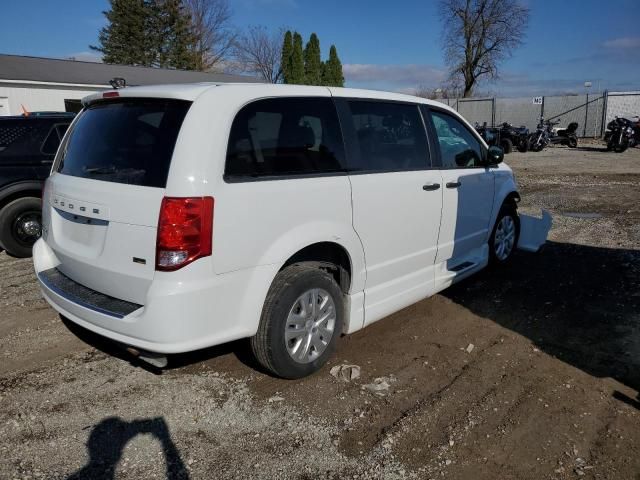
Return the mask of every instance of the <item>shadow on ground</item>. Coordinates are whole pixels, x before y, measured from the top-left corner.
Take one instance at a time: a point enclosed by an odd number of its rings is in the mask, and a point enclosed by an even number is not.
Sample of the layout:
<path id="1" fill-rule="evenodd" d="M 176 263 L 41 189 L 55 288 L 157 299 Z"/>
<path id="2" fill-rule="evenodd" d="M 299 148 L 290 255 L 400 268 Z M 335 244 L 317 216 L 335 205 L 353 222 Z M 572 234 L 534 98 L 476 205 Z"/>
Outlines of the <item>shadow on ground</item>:
<path id="1" fill-rule="evenodd" d="M 491 268 L 472 278 L 445 290 L 442 294 L 475 313 L 530 339 L 541 350 L 594 376 L 613 378 L 635 390 L 640 390 L 640 280 L 637 269 L 640 262 L 640 250 L 599 248 L 565 243 L 548 242 L 538 254 L 518 253 L 510 264 L 501 268 Z"/>
<path id="2" fill-rule="evenodd" d="M 81 327 L 61 315 L 61 320 L 70 332 L 89 345 L 104 353 L 128 362 L 132 365 L 143 369 L 151 373 L 159 375 L 166 371 L 197 365 L 202 362 L 212 360 L 232 353 L 243 365 L 249 369 L 267 373 L 264 369 L 254 358 L 251 353 L 248 339 L 243 339 L 204 349 L 185 353 L 168 355 L 168 366 L 161 368 L 156 367 L 138 358 L 127 350 L 127 346 L 110 340 Z"/>
<path id="3" fill-rule="evenodd" d="M 147 434 L 151 435 L 159 441 L 162 447 L 166 468 L 166 479 L 171 480 L 180 480 L 190 478 L 178 450 L 173 442 L 167 425 L 162 417 L 137 420 L 128 422 L 116 417 L 110 417 L 104 419 L 92 429 L 87 444 L 89 460 L 86 466 L 69 476 L 66 480 L 114 480 L 117 466 L 127 443 L 137 436 Z"/>

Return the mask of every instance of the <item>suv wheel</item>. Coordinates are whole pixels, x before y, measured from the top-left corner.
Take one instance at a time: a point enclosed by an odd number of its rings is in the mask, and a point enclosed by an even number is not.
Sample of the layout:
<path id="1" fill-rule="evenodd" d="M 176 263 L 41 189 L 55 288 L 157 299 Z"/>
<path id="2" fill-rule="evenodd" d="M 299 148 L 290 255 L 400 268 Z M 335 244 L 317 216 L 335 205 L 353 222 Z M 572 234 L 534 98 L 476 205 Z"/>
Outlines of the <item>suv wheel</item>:
<path id="1" fill-rule="evenodd" d="M 343 293 L 333 277 L 312 262 L 305 262 L 289 266 L 277 274 L 271 286 L 266 298 L 257 334 L 251 338 L 251 350 L 260 364 L 272 373 L 281 377 L 291 379 L 304 377 L 320 369 L 331 355 L 342 330 L 344 312 Z"/>
<path id="2" fill-rule="evenodd" d="M 495 264 L 505 264 L 511 257 L 516 249 L 519 236 L 520 225 L 516 207 L 509 205 L 503 205 L 499 213 L 489 242 L 490 256 L 491 262 Z"/>
<path id="3" fill-rule="evenodd" d="M 41 218 L 42 204 L 40 199 L 32 197 L 23 197 L 15 200 L 6 205 L 0 212 L 0 244 L 6 251 L 9 255 L 20 258 L 30 257 L 32 253 L 32 247 L 35 242 L 41 235 Z"/>

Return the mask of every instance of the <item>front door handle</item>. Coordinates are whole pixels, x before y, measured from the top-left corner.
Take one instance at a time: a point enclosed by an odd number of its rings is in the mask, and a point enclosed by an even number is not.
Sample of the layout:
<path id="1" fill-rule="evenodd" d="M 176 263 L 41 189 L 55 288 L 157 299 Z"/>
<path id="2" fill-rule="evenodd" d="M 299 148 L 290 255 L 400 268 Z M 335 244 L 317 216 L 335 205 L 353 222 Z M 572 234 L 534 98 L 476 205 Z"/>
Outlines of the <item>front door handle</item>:
<path id="1" fill-rule="evenodd" d="M 461 186 L 461 182 L 457 181 L 459 182 L 447 182 L 446 185 L 447 188 L 457 188 Z"/>
<path id="2" fill-rule="evenodd" d="M 438 183 L 431 183 L 423 185 L 423 190 L 428 191 L 432 191 L 437 190 L 440 188 L 440 184 Z"/>

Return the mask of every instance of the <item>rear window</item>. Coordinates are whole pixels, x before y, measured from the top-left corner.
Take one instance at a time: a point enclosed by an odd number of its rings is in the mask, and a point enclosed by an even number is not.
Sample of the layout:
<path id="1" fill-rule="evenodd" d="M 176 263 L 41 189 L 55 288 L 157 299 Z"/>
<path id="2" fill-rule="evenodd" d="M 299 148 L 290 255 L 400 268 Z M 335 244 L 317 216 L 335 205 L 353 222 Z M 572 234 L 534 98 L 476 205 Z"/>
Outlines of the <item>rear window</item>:
<path id="1" fill-rule="evenodd" d="M 176 140 L 186 113 L 191 103 L 187 101 L 159 99 L 137 99 L 94 104 L 84 111 L 73 127 L 68 140 L 60 152 L 58 172 L 68 175 L 105 181 L 152 187 L 165 188 L 170 164 Z"/>
<path id="2" fill-rule="evenodd" d="M 333 103 L 330 98 L 273 98 L 256 101 L 244 107 L 235 118 L 231 130 L 226 161 L 225 178 L 232 181 L 259 177 L 321 174 L 344 171 L 344 157 L 343 144 L 337 116 Z"/>

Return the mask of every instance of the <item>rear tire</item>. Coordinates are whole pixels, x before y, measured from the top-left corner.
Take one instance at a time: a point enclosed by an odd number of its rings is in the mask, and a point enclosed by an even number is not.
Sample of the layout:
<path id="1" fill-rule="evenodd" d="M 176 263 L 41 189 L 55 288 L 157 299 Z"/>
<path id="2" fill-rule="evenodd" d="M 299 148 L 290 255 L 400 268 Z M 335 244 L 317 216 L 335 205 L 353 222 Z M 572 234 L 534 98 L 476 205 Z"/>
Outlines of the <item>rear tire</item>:
<path id="1" fill-rule="evenodd" d="M 338 338 L 342 332 L 344 317 L 344 308 L 343 293 L 333 277 L 314 262 L 302 262 L 288 267 L 277 274 L 269 290 L 263 308 L 258 331 L 250 340 L 251 349 L 256 360 L 271 373 L 282 378 L 293 379 L 307 376 L 319 370 L 326 362 L 333 352 Z"/>
<path id="2" fill-rule="evenodd" d="M 40 199 L 33 197 L 23 197 L 15 200 L 6 205 L 0 212 L 0 245 L 5 249 L 7 254 L 15 257 L 22 258 L 31 257 L 33 245 L 41 234 L 41 221 L 42 203 Z"/>
<path id="3" fill-rule="evenodd" d="M 578 144 L 577 139 L 578 138 L 570 137 L 568 141 L 568 146 L 571 148 L 576 148 Z"/>
<path id="4" fill-rule="evenodd" d="M 512 152 L 513 148 L 513 144 L 511 140 L 509 139 L 504 139 L 500 142 L 500 146 L 502 147 L 504 154 L 508 154 Z"/>
<path id="5" fill-rule="evenodd" d="M 495 265 L 506 264 L 511 258 L 517 247 L 520 230 L 520 225 L 519 218 L 515 205 L 504 204 L 501 209 L 497 217 L 489 242 L 489 246 L 490 262 Z"/>

